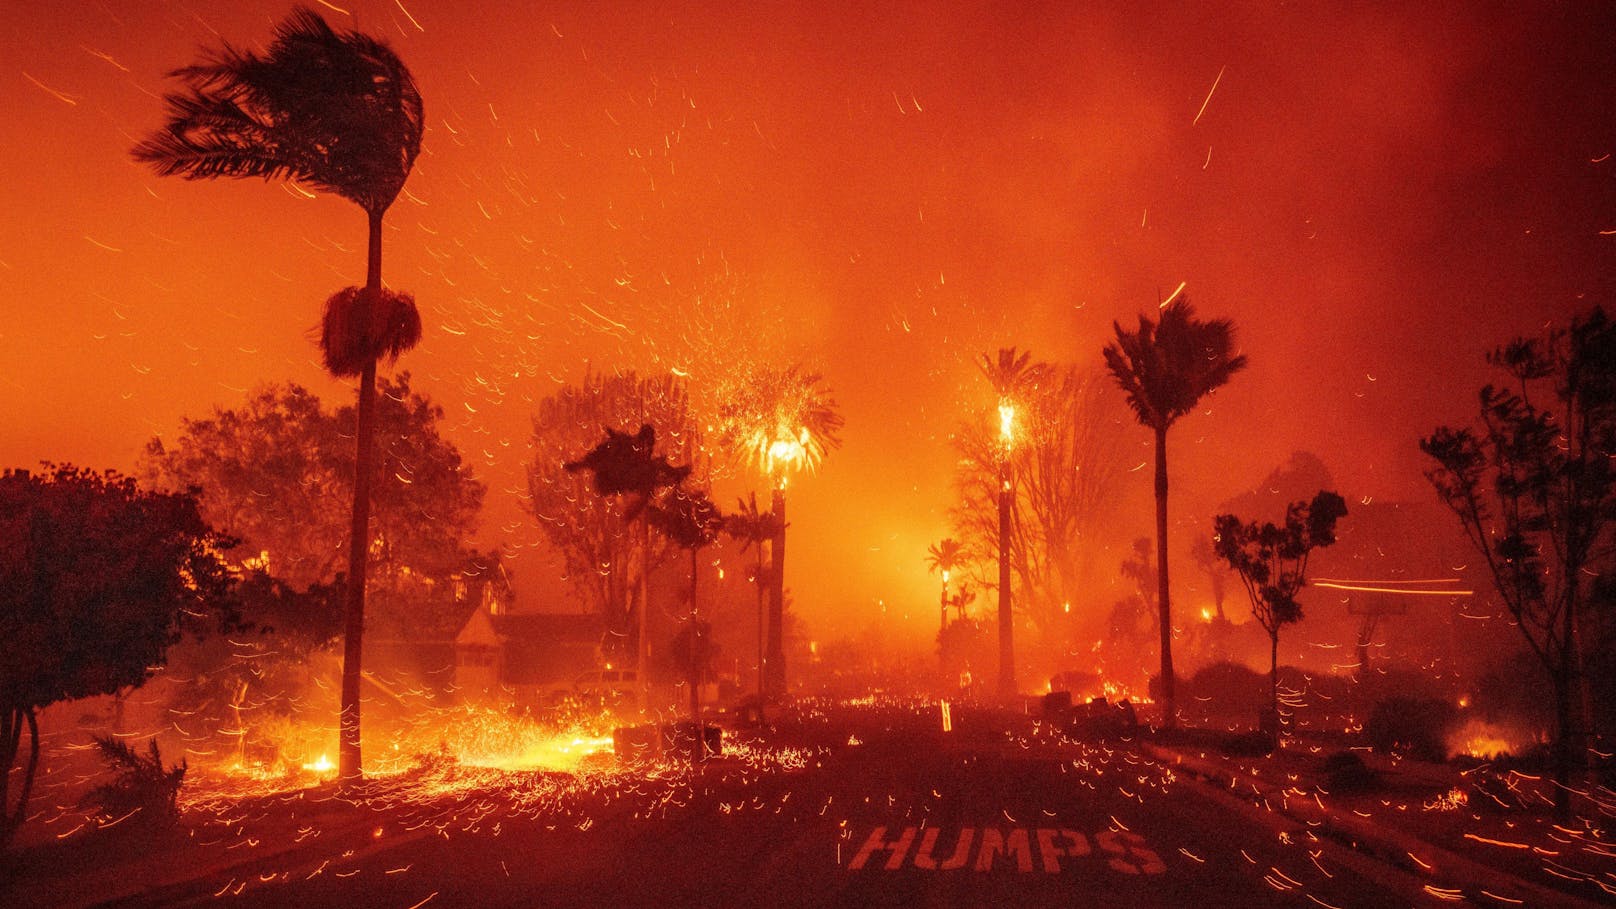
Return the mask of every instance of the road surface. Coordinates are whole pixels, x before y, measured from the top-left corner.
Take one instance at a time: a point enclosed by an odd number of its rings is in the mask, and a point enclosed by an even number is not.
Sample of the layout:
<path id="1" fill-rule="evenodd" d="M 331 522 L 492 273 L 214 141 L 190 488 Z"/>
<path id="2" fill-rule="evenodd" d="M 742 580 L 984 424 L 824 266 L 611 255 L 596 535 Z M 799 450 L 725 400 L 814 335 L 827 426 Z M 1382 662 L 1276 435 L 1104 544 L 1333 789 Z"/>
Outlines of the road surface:
<path id="1" fill-rule="evenodd" d="M 662 778 L 618 785 L 564 809 L 533 808 L 520 793 L 483 792 L 406 812 L 388 808 L 338 830 L 304 830 L 305 844 L 114 903 L 122 906 L 199 905 L 363 907 L 712 906 L 1072 907 L 1303 906 L 1367 907 L 1432 902 L 1404 878 L 1216 789 L 1186 780 L 1139 754 L 1130 741 L 1063 741 L 1025 719 L 987 710 L 954 709 L 945 733 L 937 705 L 828 706 L 812 711 L 798 731 L 817 739 L 791 767 L 728 759 L 672 783 Z"/>

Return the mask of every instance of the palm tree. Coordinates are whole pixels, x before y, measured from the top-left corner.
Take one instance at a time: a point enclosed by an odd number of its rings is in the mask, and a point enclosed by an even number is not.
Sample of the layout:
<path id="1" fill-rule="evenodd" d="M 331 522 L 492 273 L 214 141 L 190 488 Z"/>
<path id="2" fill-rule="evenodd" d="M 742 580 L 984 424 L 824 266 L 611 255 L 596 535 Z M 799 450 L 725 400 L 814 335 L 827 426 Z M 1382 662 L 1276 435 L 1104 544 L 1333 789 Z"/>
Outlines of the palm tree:
<path id="1" fill-rule="evenodd" d="M 762 368 L 742 383 L 721 409 L 721 444 L 750 458 L 772 483 L 771 511 L 777 523 L 771 546 L 771 594 L 767 657 L 768 687 L 773 695 L 784 694 L 786 682 L 782 627 L 784 608 L 785 488 L 791 471 L 815 469 L 826 453 L 840 445 L 839 432 L 844 422 L 819 373 L 805 372 L 798 364 L 783 370 Z"/>
<path id="2" fill-rule="evenodd" d="M 946 611 L 951 602 L 948 589 L 951 571 L 965 563 L 965 547 L 959 541 L 952 538 L 946 538 L 938 543 L 932 544 L 928 549 L 927 562 L 930 573 L 940 574 L 942 579 L 940 632 L 946 622 Z"/>
<path id="3" fill-rule="evenodd" d="M 301 6 L 275 28 L 274 39 L 264 55 L 225 45 L 198 63 L 173 71 L 186 90 L 165 95 L 168 123 L 132 149 L 134 157 L 153 166 L 159 175 L 191 179 L 234 178 L 292 179 L 345 198 L 360 206 L 367 216 L 369 236 L 365 287 L 342 290 L 327 301 L 320 339 L 326 365 L 337 377 L 359 377 L 356 471 L 347 580 L 345 642 L 340 721 L 340 779 L 351 782 L 361 776 L 359 688 L 369 536 L 369 492 L 374 466 L 374 385 L 377 359 L 396 356 L 419 342 L 420 320 L 412 298 L 384 291 L 381 280 L 382 218 L 404 185 L 419 152 L 423 129 L 423 103 L 411 72 L 385 42 L 356 31 L 336 32 L 318 13 Z"/>
<path id="4" fill-rule="evenodd" d="M 1139 422 L 1155 433 L 1155 482 L 1159 621 L 1162 689 L 1164 698 L 1164 725 L 1176 725 L 1175 683 L 1171 652 L 1172 631 L 1167 546 L 1167 508 L 1168 486 L 1166 437 L 1168 429 L 1180 418 L 1192 411 L 1203 397 L 1223 385 L 1248 363 L 1245 355 L 1234 355 L 1234 328 L 1229 319 L 1197 320 L 1187 299 L 1182 297 L 1163 308 L 1157 323 L 1141 315 L 1137 331 L 1129 332 L 1114 322 L 1116 341 L 1103 349 L 1107 367 L 1124 393 Z"/>
<path id="5" fill-rule="evenodd" d="M 765 697 L 765 669 L 766 665 L 765 646 L 765 589 L 773 589 L 767 578 L 763 558 L 763 544 L 774 539 L 779 531 L 777 518 L 772 511 L 759 511 L 756 494 L 752 492 L 747 499 L 738 500 L 737 510 L 725 517 L 725 533 L 742 543 L 742 553 L 749 547 L 755 550 L 754 582 L 757 600 L 758 690 L 758 722 L 763 723 L 763 704 Z"/>
<path id="6" fill-rule="evenodd" d="M 999 348 L 996 358 L 983 354 L 978 365 L 997 393 L 1000 431 L 998 515 L 999 519 L 999 568 L 998 615 L 1000 659 L 998 693 L 1003 699 L 1012 697 L 1016 690 L 1014 663 L 1010 551 L 1013 496 L 1011 490 L 1010 455 L 1014 439 L 1014 423 L 1016 402 L 1026 397 L 1048 374 L 1047 364 L 1033 362 L 1030 352 L 1018 352 L 1015 347 Z"/>
<path id="7" fill-rule="evenodd" d="M 677 647 L 690 689 L 690 705 L 696 740 L 694 753 L 698 759 L 706 759 L 706 743 L 701 716 L 699 690 L 702 678 L 710 672 L 712 652 L 707 623 L 700 620 L 697 595 L 700 551 L 715 541 L 724 525 L 724 517 L 705 492 L 676 485 L 663 505 L 652 506 L 649 519 L 674 544 L 689 551 L 691 559 L 690 610 L 689 622 Z"/>

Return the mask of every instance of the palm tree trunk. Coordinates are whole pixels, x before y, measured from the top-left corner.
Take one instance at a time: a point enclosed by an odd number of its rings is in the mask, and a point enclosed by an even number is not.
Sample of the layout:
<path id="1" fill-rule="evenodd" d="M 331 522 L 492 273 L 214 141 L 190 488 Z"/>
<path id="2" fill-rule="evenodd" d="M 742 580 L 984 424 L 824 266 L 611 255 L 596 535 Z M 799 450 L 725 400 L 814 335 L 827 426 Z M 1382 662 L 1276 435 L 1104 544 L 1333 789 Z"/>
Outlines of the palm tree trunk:
<path id="1" fill-rule="evenodd" d="M 694 754 L 698 760 L 705 760 L 706 754 L 705 738 L 701 712 L 699 687 L 703 668 L 700 658 L 703 652 L 697 598 L 700 547 L 691 547 L 691 587 L 690 591 L 692 632 L 691 672 L 688 681 L 690 688 L 690 704 L 696 739 Z"/>
<path id="2" fill-rule="evenodd" d="M 358 391 L 354 493 L 350 534 L 349 564 L 346 582 L 344 651 L 339 722 L 339 779 L 345 783 L 357 781 L 362 777 L 360 694 L 366 582 L 368 570 L 370 491 L 374 465 L 375 360 L 371 360 L 361 372 Z M 361 324 L 368 326 L 371 318 L 370 306 L 381 289 L 381 266 L 382 216 L 380 212 L 371 212 L 369 219 L 366 293 L 359 304 Z"/>
<path id="3" fill-rule="evenodd" d="M 639 515 L 639 531 L 640 569 L 637 581 L 636 628 L 636 674 L 641 711 L 650 709 L 650 694 L 647 668 L 649 649 L 648 622 L 648 579 L 650 566 L 649 501 Z"/>
<path id="4" fill-rule="evenodd" d="M 785 535 L 785 498 L 784 489 L 777 485 L 772 494 L 772 508 L 777 520 L 774 537 L 771 543 L 772 572 L 770 577 L 771 595 L 769 610 L 768 646 L 765 663 L 768 694 L 773 697 L 784 696 L 786 685 L 786 670 L 783 652 L 783 618 Z"/>
<path id="5" fill-rule="evenodd" d="M 1172 632 L 1170 600 L 1167 533 L 1168 525 L 1168 489 L 1166 427 L 1156 428 L 1155 488 L 1156 508 L 1161 681 L 1163 697 L 1163 726 L 1173 728 L 1177 725 L 1175 680 L 1171 650 Z"/>
<path id="6" fill-rule="evenodd" d="M 1013 640 L 1010 546 L 1011 542 L 1011 498 L 1008 457 L 1001 457 L 999 468 L 998 516 L 999 520 L 999 585 L 998 600 L 999 664 L 998 693 L 1001 698 L 1008 700 L 1016 694 Z"/>
<path id="7" fill-rule="evenodd" d="M 761 539 L 753 539 L 756 549 L 755 582 L 757 617 L 757 651 L 758 657 L 757 672 L 758 722 L 761 727 L 764 723 L 765 681 L 766 660 L 765 655 L 765 613 L 764 568 Z"/>

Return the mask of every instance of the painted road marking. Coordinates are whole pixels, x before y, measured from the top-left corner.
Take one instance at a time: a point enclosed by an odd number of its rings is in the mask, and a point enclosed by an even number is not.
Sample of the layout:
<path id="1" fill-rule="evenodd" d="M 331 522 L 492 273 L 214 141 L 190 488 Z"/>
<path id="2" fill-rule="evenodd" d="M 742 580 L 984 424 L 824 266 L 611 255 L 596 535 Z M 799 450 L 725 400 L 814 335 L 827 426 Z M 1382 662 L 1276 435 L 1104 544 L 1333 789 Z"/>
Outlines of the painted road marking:
<path id="1" fill-rule="evenodd" d="M 1010 829 L 962 827 L 952 838 L 944 838 L 941 828 L 905 827 L 890 839 L 886 826 L 875 827 L 846 866 L 850 872 L 876 866 L 892 872 L 908 866 L 927 871 L 953 871 L 968 868 L 981 873 L 1012 866 L 1019 873 L 1030 873 L 1036 868 L 1047 874 L 1060 874 L 1064 868 L 1078 868 L 1077 860 L 1103 861 L 1114 872 L 1132 875 L 1154 875 L 1164 873 L 1166 865 L 1140 834 L 1125 830 L 1105 829 L 1094 834 L 1092 840 L 1082 832 L 1065 828 Z M 946 859 L 938 852 L 939 839 L 944 842 Z"/>

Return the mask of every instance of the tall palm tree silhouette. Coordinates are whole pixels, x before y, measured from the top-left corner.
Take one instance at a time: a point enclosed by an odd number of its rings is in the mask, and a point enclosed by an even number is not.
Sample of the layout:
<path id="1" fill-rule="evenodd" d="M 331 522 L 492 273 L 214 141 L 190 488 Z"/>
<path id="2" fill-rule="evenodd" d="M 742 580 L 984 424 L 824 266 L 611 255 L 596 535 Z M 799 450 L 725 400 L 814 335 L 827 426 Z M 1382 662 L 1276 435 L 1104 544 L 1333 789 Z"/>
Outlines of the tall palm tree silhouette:
<path id="1" fill-rule="evenodd" d="M 932 573 L 941 575 L 942 581 L 940 608 L 941 613 L 940 628 L 946 624 L 946 611 L 951 602 L 949 595 L 949 585 L 951 572 L 967 562 L 965 547 L 957 539 L 946 538 L 929 546 L 927 557 L 928 570 Z"/>
<path id="2" fill-rule="evenodd" d="M 357 452 L 347 585 L 344 660 L 341 694 L 339 778 L 348 782 L 361 777 L 360 677 L 369 535 L 369 496 L 374 464 L 375 371 L 378 358 L 394 358 L 419 343 L 420 317 L 410 296 L 383 290 L 381 279 L 382 219 L 406 181 L 419 152 L 423 129 L 423 103 L 411 72 L 385 42 L 356 31 L 336 32 L 318 13 L 301 6 L 275 28 L 273 41 L 264 55 L 224 45 L 198 63 L 173 71 L 185 90 L 165 95 L 168 123 L 132 149 L 135 159 L 151 164 L 160 175 L 191 179 L 234 178 L 292 179 L 351 200 L 366 213 L 369 233 L 366 286 L 342 290 L 326 301 L 320 344 L 328 370 L 340 377 L 359 377 Z"/>
<path id="3" fill-rule="evenodd" d="M 780 530 L 778 519 L 772 511 L 760 511 L 755 491 L 746 499 L 738 500 L 737 509 L 725 517 L 724 532 L 732 538 L 742 542 L 742 552 L 751 547 L 755 553 L 754 579 L 757 601 L 758 695 L 759 722 L 762 722 L 763 703 L 765 696 L 766 659 L 765 650 L 765 589 L 773 589 L 766 574 L 763 555 L 764 543 L 772 541 Z"/>
<path id="4" fill-rule="evenodd" d="M 978 365 L 997 393 L 1000 430 L 998 515 L 999 519 L 999 565 L 998 618 L 1000 660 L 998 686 L 998 694 L 1005 699 L 1014 696 L 1016 689 L 1014 661 L 1010 547 L 1013 499 L 1010 455 L 1014 439 L 1014 419 L 1017 404 L 1048 375 L 1047 364 L 1033 362 L 1030 352 L 1018 352 L 1015 347 L 999 348 L 995 358 L 983 353 Z"/>
<path id="5" fill-rule="evenodd" d="M 1155 486 L 1161 681 L 1164 700 L 1164 725 L 1176 725 L 1175 683 L 1171 651 L 1172 632 L 1167 539 L 1168 482 L 1166 437 L 1169 427 L 1191 411 L 1205 395 L 1227 383 L 1232 376 L 1248 364 L 1245 355 L 1234 355 L 1234 327 L 1229 319 L 1197 320 L 1187 298 L 1181 297 L 1163 308 L 1157 322 L 1141 315 L 1137 331 L 1129 332 L 1114 322 L 1116 341 L 1103 349 L 1107 367 L 1124 393 L 1139 422 L 1155 433 Z"/>
<path id="6" fill-rule="evenodd" d="M 705 492 L 676 485 L 663 503 L 650 507 L 650 520 L 664 536 L 678 546 L 689 551 L 691 560 L 690 613 L 681 644 L 675 650 L 685 671 L 690 691 L 691 716 L 696 728 L 694 753 L 698 759 L 706 759 L 706 741 L 702 726 L 699 691 L 702 680 L 710 671 L 712 649 L 706 623 L 699 618 L 698 586 L 700 550 L 715 542 L 724 525 L 724 517 Z"/>

